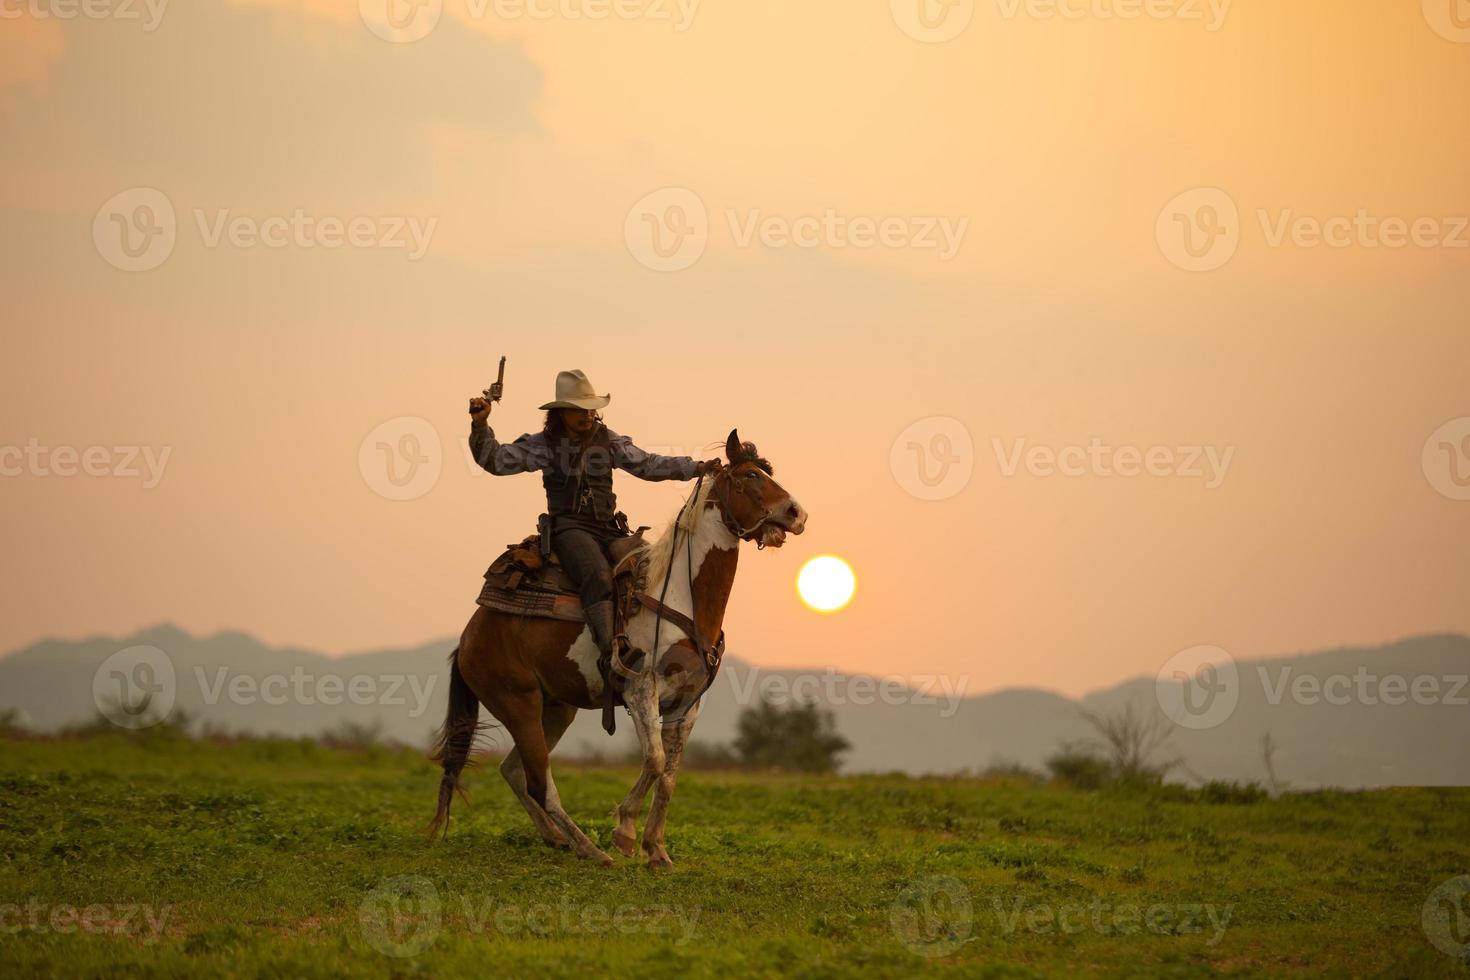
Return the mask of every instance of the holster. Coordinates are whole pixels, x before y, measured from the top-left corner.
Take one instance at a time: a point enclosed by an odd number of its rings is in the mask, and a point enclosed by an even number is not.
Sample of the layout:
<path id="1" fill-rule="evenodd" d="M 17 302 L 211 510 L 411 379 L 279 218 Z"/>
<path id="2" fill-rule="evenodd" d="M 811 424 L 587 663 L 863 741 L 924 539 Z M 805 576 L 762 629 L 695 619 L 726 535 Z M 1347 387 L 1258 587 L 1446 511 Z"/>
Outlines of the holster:
<path id="1" fill-rule="evenodd" d="M 537 524 L 539 536 L 539 542 L 540 552 L 543 563 L 549 562 L 552 552 L 552 516 L 548 513 L 544 513 L 538 516 Z"/>

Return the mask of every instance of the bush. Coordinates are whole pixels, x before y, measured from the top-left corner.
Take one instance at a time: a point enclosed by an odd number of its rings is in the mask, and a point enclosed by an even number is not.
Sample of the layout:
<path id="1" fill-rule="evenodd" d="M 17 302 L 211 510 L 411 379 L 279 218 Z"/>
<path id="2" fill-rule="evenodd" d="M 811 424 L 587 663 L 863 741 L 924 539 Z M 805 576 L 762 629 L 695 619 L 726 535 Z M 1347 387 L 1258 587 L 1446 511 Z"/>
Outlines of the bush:
<path id="1" fill-rule="evenodd" d="M 1212 780 L 1200 788 L 1199 797 L 1202 802 L 1214 804 L 1229 804 L 1248 805 L 1257 803 L 1269 797 L 1268 791 L 1256 782 L 1241 783 Z"/>
<path id="2" fill-rule="evenodd" d="M 783 709 L 763 698 L 759 706 L 744 709 L 739 716 L 734 747 L 742 765 L 753 768 L 773 768 L 816 773 L 832 772 L 839 766 L 838 755 L 852 747 L 848 741 L 836 733 L 835 718 L 830 710 L 819 709 L 814 703 L 799 703 Z"/>
<path id="3" fill-rule="evenodd" d="M 1074 746 L 1064 746 L 1058 753 L 1048 758 L 1045 763 L 1054 780 L 1067 783 L 1077 788 L 1091 790 L 1100 788 L 1112 780 L 1114 774 L 1111 764 L 1100 756 Z"/>

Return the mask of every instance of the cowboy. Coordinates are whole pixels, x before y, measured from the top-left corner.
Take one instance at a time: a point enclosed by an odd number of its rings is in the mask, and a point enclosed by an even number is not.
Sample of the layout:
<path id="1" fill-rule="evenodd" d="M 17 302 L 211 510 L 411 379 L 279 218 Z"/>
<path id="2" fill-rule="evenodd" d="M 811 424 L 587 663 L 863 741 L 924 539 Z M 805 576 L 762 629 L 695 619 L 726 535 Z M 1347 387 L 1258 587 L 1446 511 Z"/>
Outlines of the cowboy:
<path id="1" fill-rule="evenodd" d="M 614 636 L 613 585 L 606 544 L 629 533 L 626 516 L 617 510 L 611 471 L 620 468 L 645 481 L 690 480 L 721 467 L 720 459 L 701 462 L 682 456 L 663 456 L 641 450 L 628 438 L 607 428 L 597 410 L 610 403 L 610 394 L 597 394 L 582 370 L 568 370 L 557 374 L 555 399 L 538 408 L 547 412 L 541 432 L 524 434 L 508 445 L 497 441 L 487 421 L 492 402 L 482 396 L 470 399 L 471 425 L 469 444 L 477 464 L 494 476 L 540 471 L 547 498 L 552 549 L 580 590 L 581 602 L 603 661 L 610 657 Z"/>

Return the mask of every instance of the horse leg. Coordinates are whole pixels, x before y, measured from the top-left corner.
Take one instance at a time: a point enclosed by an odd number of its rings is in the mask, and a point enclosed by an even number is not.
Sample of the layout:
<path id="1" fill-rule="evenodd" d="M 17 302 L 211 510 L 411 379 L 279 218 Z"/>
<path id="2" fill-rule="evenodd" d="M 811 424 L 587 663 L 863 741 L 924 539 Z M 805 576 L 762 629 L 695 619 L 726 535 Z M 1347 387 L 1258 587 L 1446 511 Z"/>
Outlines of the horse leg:
<path id="1" fill-rule="evenodd" d="M 545 811 L 528 793 L 519 748 L 513 748 L 499 767 L 501 774 L 524 807 L 546 843 L 556 848 L 571 848 L 568 839 L 555 825 Z M 554 750 L 560 739 L 575 717 L 576 709 L 560 702 L 543 702 L 542 728 L 549 752 Z M 548 768 L 548 796 L 556 793 L 554 781 Z"/>
<path id="2" fill-rule="evenodd" d="M 542 693 L 536 690 L 523 699 L 532 710 L 525 708 L 504 713 L 495 712 L 510 733 L 516 745 L 528 795 L 546 814 L 568 839 L 573 850 L 579 856 L 609 866 L 613 863 L 611 858 L 599 849 L 580 829 L 564 810 L 552 784 L 549 769 L 549 749 L 542 725 Z M 553 705 L 550 709 L 554 712 L 565 706 Z"/>
<path id="3" fill-rule="evenodd" d="M 624 699 L 639 739 L 643 754 L 643 769 L 638 781 L 619 810 L 619 832 L 637 833 L 631 824 L 641 807 L 642 799 L 649 785 L 659 785 L 663 779 L 667 760 L 661 732 L 656 674 L 648 671 L 638 675 L 630 681 L 624 693 Z M 669 865 L 656 861 L 650 854 L 650 867 L 664 867 Z"/>
<path id="4" fill-rule="evenodd" d="M 664 835 L 669 806 L 675 786 L 684 748 L 698 715 L 699 707 L 696 703 L 678 723 L 662 727 L 661 734 L 665 757 L 665 767 L 655 784 L 655 792 L 644 831 L 642 846 L 649 859 L 650 868 L 671 868 L 673 864 L 664 846 Z"/>
<path id="5" fill-rule="evenodd" d="M 621 853 L 630 858 L 635 857 L 637 844 L 637 829 L 636 822 L 642 808 L 643 800 L 657 778 L 645 765 L 629 794 L 613 811 L 618 820 L 613 835 L 614 844 Z"/>

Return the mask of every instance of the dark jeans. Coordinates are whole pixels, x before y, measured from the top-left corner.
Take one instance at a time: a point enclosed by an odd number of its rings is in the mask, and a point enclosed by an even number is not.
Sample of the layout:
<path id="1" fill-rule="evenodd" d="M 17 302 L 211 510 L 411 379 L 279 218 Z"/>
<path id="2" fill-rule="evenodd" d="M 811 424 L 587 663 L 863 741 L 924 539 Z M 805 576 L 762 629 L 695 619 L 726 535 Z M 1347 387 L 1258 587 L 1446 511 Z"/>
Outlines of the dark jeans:
<path id="1" fill-rule="evenodd" d="M 552 546 L 561 564 L 580 588 L 580 596 L 584 608 L 613 599 L 613 585 L 611 567 L 604 549 L 606 542 L 623 535 L 611 528 L 607 533 L 576 527 L 557 531 L 553 536 Z"/>

